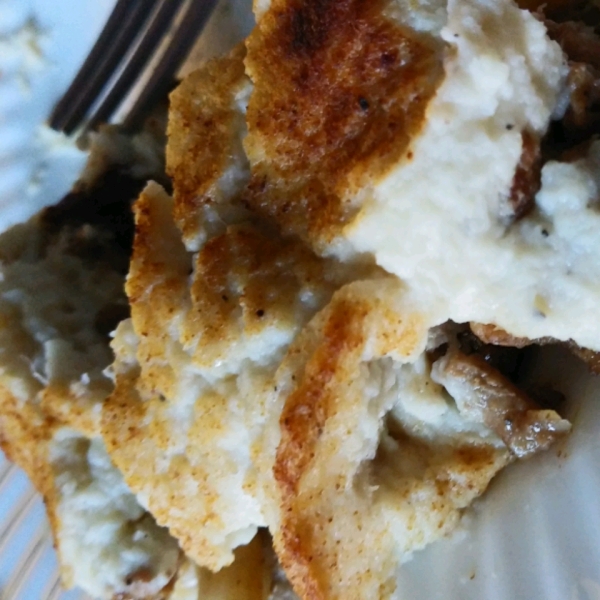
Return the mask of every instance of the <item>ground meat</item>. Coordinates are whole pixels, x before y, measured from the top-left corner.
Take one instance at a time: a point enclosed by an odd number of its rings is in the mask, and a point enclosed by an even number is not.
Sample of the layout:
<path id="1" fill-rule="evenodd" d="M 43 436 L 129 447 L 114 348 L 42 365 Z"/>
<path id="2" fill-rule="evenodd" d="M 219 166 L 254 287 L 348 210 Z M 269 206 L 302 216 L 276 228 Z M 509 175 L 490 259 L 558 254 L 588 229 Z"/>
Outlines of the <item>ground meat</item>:
<path id="1" fill-rule="evenodd" d="M 541 186 L 541 171 L 542 163 L 540 145 L 540 141 L 538 137 L 527 131 L 523 131 L 522 136 L 522 151 L 520 161 L 516 169 L 511 188 L 509 198 L 515 221 L 527 215 L 535 207 L 535 197 Z"/>

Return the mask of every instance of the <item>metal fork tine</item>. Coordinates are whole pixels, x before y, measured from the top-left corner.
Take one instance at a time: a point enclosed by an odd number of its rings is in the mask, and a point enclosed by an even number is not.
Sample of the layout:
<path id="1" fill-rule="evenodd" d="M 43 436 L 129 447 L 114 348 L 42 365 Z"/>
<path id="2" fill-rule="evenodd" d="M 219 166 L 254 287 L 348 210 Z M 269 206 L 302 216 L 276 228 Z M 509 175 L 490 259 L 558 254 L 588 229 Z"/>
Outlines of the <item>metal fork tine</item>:
<path id="1" fill-rule="evenodd" d="M 119 28 L 130 11 L 134 8 L 135 4 L 128 0 L 118 0 L 110 16 L 91 51 L 68 89 L 56 105 L 51 115 L 49 122 L 51 127 L 59 131 L 66 117 L 68 108 L 73 104 L 89 75 L 103 59 L 105 53 L 109 47 L 113 40 L 115 31 Z"/>
<path id="2" fill-rule="evenodd" d="M 132 130 L 138 128 L 150 109 L 168 93 L 173 83 L 173 76 L 186 57 L 213 10 L 217 0 L 191 0 L 180 24 L 174 34 L 172 40 L 139 97 L 133 107 L 129 112 L 124 122 L 126 128 Z"/>
<path id="3" fill-rule="evenodd" d="M 74 89 L 71 98 L 71 103 L 61 101 L 59 104 L 64 111 L 63 113 L 57 112 L 57 118 L 51 122 L 52 126 L 69 134 L 75 130 L 82 120 L 99 93 L 113 74 L 115 69 L 128 49 L 134 42 L 155 7 L 157 0 L 128 0 L 130 8 L 119 22 L 110 23 L 112 15 L 106 27 L 111 26 L 112 38 L 109 45 L 104 45 L 104 51 L 95 64 L 95 68 L 90 69 L 82 76 L 79 87 Z"/>
<path id="4" fill-rule="evenodd" d="M 162 4 L 156 13 L 147 31 L 121 74 L 100 106 L 89 121 L 87 127 L 89 129 L 94 129 L 99 123 L 108 121 L 111 116 L 129 91 L 152 56 L 172 22 L 183 0 L 162 0 Z"/>

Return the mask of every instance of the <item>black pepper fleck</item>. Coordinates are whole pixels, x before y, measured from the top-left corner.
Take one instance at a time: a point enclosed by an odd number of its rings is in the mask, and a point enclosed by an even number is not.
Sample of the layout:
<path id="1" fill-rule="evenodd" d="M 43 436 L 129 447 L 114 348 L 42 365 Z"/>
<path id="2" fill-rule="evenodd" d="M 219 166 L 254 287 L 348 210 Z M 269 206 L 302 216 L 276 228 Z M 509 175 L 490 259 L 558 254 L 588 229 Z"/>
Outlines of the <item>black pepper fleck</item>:
<path id="1" fill-rule="evenodd" d="M 363 97 L 361 97 L 359 98 L 359 102 L 360 108 L 364 111 L 365 111 L 369 109 L 369 103 L 367 99 Z"/>
<path id="2" fill-rule="evenodd" d="M 263 315 L 265 314 L 264 310 L 260 309 L 256 311 L 256 315 L 259 317 L 265 316 Z"/>

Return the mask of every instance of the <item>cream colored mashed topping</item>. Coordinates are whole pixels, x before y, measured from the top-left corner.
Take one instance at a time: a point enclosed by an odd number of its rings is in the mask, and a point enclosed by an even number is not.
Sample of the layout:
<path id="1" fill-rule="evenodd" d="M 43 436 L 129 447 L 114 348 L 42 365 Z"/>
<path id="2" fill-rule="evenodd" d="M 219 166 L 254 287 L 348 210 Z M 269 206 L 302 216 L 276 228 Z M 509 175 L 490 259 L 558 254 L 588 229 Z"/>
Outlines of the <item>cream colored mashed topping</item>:
<path id="1" fill-rule="evenodd" d="M 412 159 L 405 161 L 370 191 L 355 222 L 344 231 L 354 250 L 372 254 L 379 264 L 405 281 L 414 293 L 416 304 L 431 311 L 433 320 L 492 322 L 518 336 L 533 338 L 549 336 L 564 340 L 571 338 L 584 347 L 600 349 L 600 335 L 596 315 L 600 276 L 595 258 L 600 247 L 600 230 L 596 225 L 600 162 L 597 143 L 586 158 L 571 164 L 552 162 L 545 165 L 534 212 L 517 223 L 510 218 L 509 193 L 521 150 L 521 130 L 544 134 L 553 112 L 557 110 L 567 68 L 560 48 L 547 38 L 544 26 L 529 13 L 507 2 L 466 4 L 452 1 L 448 5 L 449 17 L 441 35 L 449 46 L 445 63 L 446 78 L 429 107 L 424 132 L 412 143 Z"/>
<path id="2" fill-rule="evenodd" d="M 383 267 L 400 277 L 413 290 L 416 304 L 431 312 L 433 320 L 492 322 L 518 336 L 533 338 L 549 336 L 565 340 L 571 338 L 583 346 L 600 349 L 596 302 L 600 289 L 597 262 L 591 259 L 600 242 L 600 230 L 592 225 L 597 219 L 594 203 L 598 196 L 598 153 L 594 146 L 588 158 L 572 164 L 548 163 L 545 167 L 534 213 L 513 224 L 507 198 L 521 151 L 521 130 L 544 134 L 563 88 L 566 68 L 561 49 L 547 38 L 544 26 L 531 15 L 508 2 L 448 3 L 449 17 L 442 34 L 449 47 L 445 64 L 446 78 L 428 109 L 425 129 L 412 145 L 413 158 L 400 164 L 374 188 L 356 220 L 344 232 L 355 250 L 372 254 Z"/>

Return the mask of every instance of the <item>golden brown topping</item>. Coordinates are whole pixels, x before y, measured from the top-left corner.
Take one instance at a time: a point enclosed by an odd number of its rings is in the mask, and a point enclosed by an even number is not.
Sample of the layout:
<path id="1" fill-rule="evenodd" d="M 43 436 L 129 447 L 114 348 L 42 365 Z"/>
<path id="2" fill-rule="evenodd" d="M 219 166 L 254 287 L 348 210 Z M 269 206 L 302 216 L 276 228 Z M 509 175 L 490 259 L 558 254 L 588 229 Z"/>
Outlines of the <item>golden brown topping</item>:
<path id="1" fill-rule="evenodd" d="M 194 279 L 191 288 L 193 310 L 183 326 L 183 338 L 187 344 L 196 338 L 201 339 L 197 354 L 202 356 L 201 362 L 206 363 L 208 356 L 225 356 L 231 347 L 236 345 L 241 335 L 245 337 L 256 334 L 270 326 L 296 328 L 301 307 L 298 291 L 314 294 L 316 303 L 331 293 L 330 282 L 336 276 L 325 272 L 326 264 L 296 240 L 283 240 L 275 234 L 264 233 L 248 224 L 229 227 L 224 234 L 209 241 L 197 256 Z"/>
<path id="2" fill-rule="evenodd" d="M 292 345 L 279 372 L 279 386 L 285 398 L 275 472 L 281 495 L 281 514 L 275 539 L 276 549 L 287 574 L 301 598 L 328 600 L 351 598 L 389 598 L 394 590 L 399 558 L 454 528 L 462 508 L 483 492 L 493 474 L 511 460 L 509 451 L 494 439 L 477 440 L 438 422 L 435 426 L 409 416 L 410 407 L 433 401 L 442 411 L 449 410 L 442 388 L 431 380 L 427 369 L 423 372 L 404 362 L 426 336 L 421 316 L 401 307 L 398 284 L 391 279 L 372 282 L 354 282 L 338 291 L 329 305 L 309 323 Z"/>
<path id="3" fill-rule="evenodd" d="M 318 244 L 328 242 L 357 209 L 353 202 L 356 192 L 381 176 L 408 153 L 410 142 L 422 127 L 426 108 L 440 81 L 442 73 L 440 48 L 428 38 L 411 33 L 383 15 L 384 2 L 364 0 L 274 0 L 248 40 L 247 70 L 255 85 L 248 108 L 249 135 L 244 143 L 252 166 L 252 179 L 246 200 L 250 206 L 278 221 L 285 229 L 307 237 Z"/>
<path id="4" fill-rule="evenodd" d="M 419 342 L 422 324 L 418 315 L 401 316 L 394 312 L 383 298 L 393 298 L 399 287 L 391 279 L 376 283 L 361 282 L 347 286 L 338 292 L 331 303 L 304 330 L 291 348 L 281 371 L 288 384 L 281 383 L 286 399 L 280 420 L 281 438 L 274 470 L 282 497 L 280 529 L 275 538 L 276 550 L 288 577 L 301 597 L 313 600 L 344 598 L 352 588 L 358 597 L 387 597 L 395 585 L 390 577 L 394 564 L 390 539 L 377 529 L 377 511 L 370 512 L 368 494 L 361 500 L 359 491 L 352 488 L 357 470 L 372 444 L 376 445 L 378 433 L 377 417 L 368 411 L 370 399 L 366 389 L 370 376 L 366 353 L 386 354 L 395 347 L 400 355 L 409 354 Z M 365 538 L 381 550 L 378 573 L 374 567 L 372 558 L 362 555 Z M 358 429 L 362 418 L 364 429 Z M 361 557 L 354 563 L 352 557 Z"/>
<path id="5" fill-rule="evenodd" d="M 282 442 L 278 451 L 275 474 L 279 484 L 286 487 L 286 494 L 296 494 L 299 480 L 314 455 L 314 447 L 321 433 L 335 402 L 336 386 L 339 382 L 339 372 L 343 367 L 343 361 L 348 359 L 348 353 L 354 353 L 364 341 L 362 331 L 362 322 L 369 309 L 343 299 L 338 302 L 337 309 L 326 322 L 323 328 L 323 341 L 305 367 L 302 379 L 293 393 L 288 397 L 280 419 L 282 430 Z"/>
<path id="6" fill-rule="evenodd" d="M 110 455 L 134 492 L 146 494 L 149 507 L 159 523 L 168 526 L 192 559 L 216 571 L 233 560 L 232 551 L 254 527 L 265 525 L 257 501 L 264 493 L 264 479 L 270 480 L 276 441 L 265 451 L 266 423 L 277 429 L 279 412 L 268 401 L 273 392 L 272 379 L 290 341 L 340 284 L 344 273 L 293 239 L 284 240 L 275 233 L 247 225 L 234 225 L 205 243 L 191 264 L 192 253 L 186 252 L 171 214 L 172 201 L 157 184 L 149 185 L 134 206 L 137 229 L 127 291 L 131 302 L 132 320 L 120 327 L 115 338 L 117 383 L 115 391 L 103 406 L 103 433 Z M 239 507 L 244 501 L 249 508 L 246 514 Z M 258 474 L 262 461 L 268 465 Z"/>
<path id="7" fill-rule="evenodd" d="M 167 170 L 173 181 L 173 193 L 175 218 L 184 235 L 184 240 L 196 237 L 201 206 L 222 200 L 222 193 L 219 189 L 219 181 L 233 160 L 245 163 L 241 143 L 241 134 L 245 128 L 242 115 L 236 105 L 236 96 L 247 82 L 243 62 L 245 48 L 241 44 L 228 56 L 212 60 L 203 67 L 186 77 L 171 95 L 168 131 L 169 139 L 166 152 Z"/>

